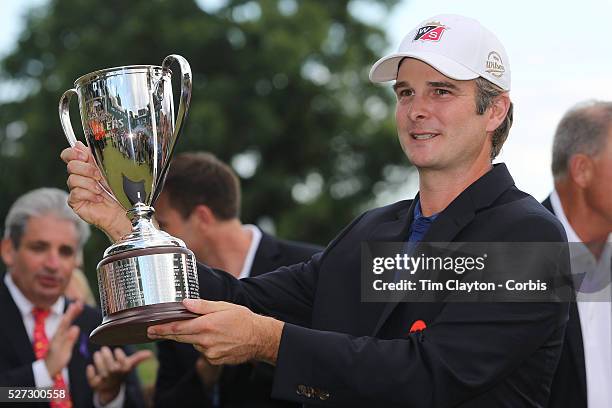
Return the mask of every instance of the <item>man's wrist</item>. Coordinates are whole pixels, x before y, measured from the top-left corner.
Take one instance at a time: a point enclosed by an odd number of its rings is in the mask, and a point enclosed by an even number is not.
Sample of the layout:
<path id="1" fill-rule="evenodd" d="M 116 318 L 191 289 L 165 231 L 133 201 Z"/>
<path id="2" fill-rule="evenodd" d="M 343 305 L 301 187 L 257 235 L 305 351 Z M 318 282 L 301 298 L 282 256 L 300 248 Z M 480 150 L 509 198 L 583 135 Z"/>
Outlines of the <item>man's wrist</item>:
<path id="1" fill-rule="evenodd" d="M 124 214 L 118 214 L 115 222 L 110 225 L 108 229 L 102 229 L 107 235 L 112 242 L 116 242 L 122 237 L 128 234 L 131 230 L 131 225 L 129 221 L 124 216 Z"/>
<path id="2" fill-rule="evenodd" d="M 275 319 L 270 317 L 262 316 L 257 316 L 255 323 L 256 331 L 256 339 L 258 343 L 257 353 L 255 357 L 256 359 L 270 364 L 275 365 L 278 355 L 284 322 Z"/>
<path id="3" fill-rule="evenodd" d="M 106 405 L 115 399 L 119 393 L 120 387 L 120 386 L 115 389 L 106 390 L 98 392 L 99 401 L 101 405 Z"/>

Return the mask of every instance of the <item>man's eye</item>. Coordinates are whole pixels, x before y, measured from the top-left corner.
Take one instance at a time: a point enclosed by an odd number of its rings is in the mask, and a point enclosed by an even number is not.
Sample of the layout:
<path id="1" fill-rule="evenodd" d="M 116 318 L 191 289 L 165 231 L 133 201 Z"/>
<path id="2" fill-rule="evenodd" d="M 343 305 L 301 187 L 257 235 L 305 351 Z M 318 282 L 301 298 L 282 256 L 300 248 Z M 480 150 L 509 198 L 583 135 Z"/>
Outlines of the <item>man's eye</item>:
<path id="1" fill-rule="evenodd" d="M 59 251 L 61 256 L 66 257 L 71 257 L 75 254 L 75 250 L 73 248 L 69 247 L 65 247 L 63 246 L 62 248 L 61 246 Z"/>
<path id="2" fill-rule="evenodd" d="M 450 91 L 449 91 L 445 89 L 435 89 L 434 92 L 437 95 L 441 95 L 450 94 Z"/>
<path id="3" fill-rule="evenodd" d="M 34 252 L 44 252 L 47 248 L 47 246 L 42 244 L 35 244 L 29 246 L 29 249 Z"/>
<path id="4" fill-rule="evenodd" d="M 402 97 L 411 96 L 414 94 L 413 90 L 409 89 L 400 89 L 398 92 L 398 97 Z"/>

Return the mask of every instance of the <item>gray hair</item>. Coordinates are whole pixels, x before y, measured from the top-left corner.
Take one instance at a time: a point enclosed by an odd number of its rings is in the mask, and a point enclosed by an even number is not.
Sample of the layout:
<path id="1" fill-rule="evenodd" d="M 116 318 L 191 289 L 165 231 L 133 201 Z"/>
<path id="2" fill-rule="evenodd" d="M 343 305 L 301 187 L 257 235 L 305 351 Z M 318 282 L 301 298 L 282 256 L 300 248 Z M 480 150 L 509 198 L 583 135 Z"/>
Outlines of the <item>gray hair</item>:
<path id="1" fill-rule="evenodd" d="M 10 238 L 15 248 L 19 247 L 22 238 L 28 221 L 31 217 L 42 216 L 50 214 L 55 216 L 60 219 L 70 221 L 74 223 L 78 233 L 78 250 L 82 249 L 89 237 L 90 233 L 89 225 L 78 217 L 67 204 L 68 195 L 65 191 L 55 188 L 40 188 L 31 191 L 23 195 L 16 200 L 11 207 L 5 220 L 4 238 Z"/>
<path id="2" fill-rule="evenodd" d="M 612 102 L 588 101 L 579 104 L 570 109 L 563 117 L 557 127 L 553 142 L 552 157 L 552 171 L 555 181 L 564 178 L 567 174 L 569 161 L 574 154 L 583 154 L 592 156 L 605 147 L 607 135 L 612 125 Z"/>
<path id="3" fill-rule="evenodd" d="M 475 81 L 477 89 L 476 94 L 476 110 L 477 114 L 482 115 L 489 108 L 496 97 L 506 92 L 500 87 L 482 77 L 478 77 Z M 509 109 L 504 120 L 493 133 L 492 138 L 491 161 L 500 153 L 501 149 L 507 138 L 513 122 L 513 104 L 511 101 Z"/>

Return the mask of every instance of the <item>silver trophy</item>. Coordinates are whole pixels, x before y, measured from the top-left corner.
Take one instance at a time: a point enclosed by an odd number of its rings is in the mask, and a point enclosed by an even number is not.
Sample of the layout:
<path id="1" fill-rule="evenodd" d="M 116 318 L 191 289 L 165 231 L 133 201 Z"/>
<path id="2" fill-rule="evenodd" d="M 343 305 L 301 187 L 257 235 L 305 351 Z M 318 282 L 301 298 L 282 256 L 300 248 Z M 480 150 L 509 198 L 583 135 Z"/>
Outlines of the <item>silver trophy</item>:
<path id="1" fill-rule="evenodd" d="M 192 77 L 189 63 L 180 55 L 170 55 L 163 60 L 162 66 L 138 65 L 104 69 L 82 76 L 75 81 L 75 88 L 66 91 L 59 100 L 59 112 L 61 124 L 71 146 L 75 146 L 76 140 L 69 116 L 69 104 L 72 96 L 77 95 L 85 138 L 105 182 L 100 186 L 125 209 L 132 224 L 132 231 L 107 249 L 97 267 L 97 272 L 103 321 L 91 334 L 92 341 L 99 344 L 116 345 L 147 342 L 146 330 L 148 326 L 169 321 L 188 319 L 197 316 L 184 308 L 181 301 L 186 298 L 199 298 L 197 271 L 194 255 L 181 240 L 155 228 L 151 221 L 154 211 L 152 206 L 162 189 L 176 141 L 184 123 L 191 97 Z M 175 122 L 170 65 L 177 61 L 181 72 L 181 94 L 177 117 Z"/>

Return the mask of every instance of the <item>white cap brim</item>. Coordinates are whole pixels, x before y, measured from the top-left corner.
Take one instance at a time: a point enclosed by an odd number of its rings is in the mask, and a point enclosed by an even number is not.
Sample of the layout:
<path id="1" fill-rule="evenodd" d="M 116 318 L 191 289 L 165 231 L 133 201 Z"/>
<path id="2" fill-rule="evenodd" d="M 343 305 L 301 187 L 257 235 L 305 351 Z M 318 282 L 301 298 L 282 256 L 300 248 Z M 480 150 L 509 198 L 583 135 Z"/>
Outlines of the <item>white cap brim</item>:
<path id="1" fill-rule="evenodd" d="M 397 79 L 398 65 L 403 58 L 408 57 L 417 59 L 431 66 L 444 75 L 452 79 L 459 80 L 469 80 L 474 79 L 480 76 L 479 74 L 449 58 L 439 54 L 422 51 L 412 51 L 410 52 L 401 52 L 388 55 L 378 60 L 371 68 L 369 75 L 370 80 L 375 83 L 391 81 Z"/>

